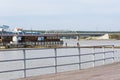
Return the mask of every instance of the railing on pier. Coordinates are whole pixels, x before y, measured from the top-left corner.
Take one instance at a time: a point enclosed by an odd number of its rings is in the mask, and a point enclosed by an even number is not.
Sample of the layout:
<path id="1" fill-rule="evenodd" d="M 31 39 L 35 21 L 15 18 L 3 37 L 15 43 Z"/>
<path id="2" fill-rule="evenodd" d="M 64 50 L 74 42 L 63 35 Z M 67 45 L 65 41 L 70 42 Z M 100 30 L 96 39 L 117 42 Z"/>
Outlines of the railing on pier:
<path id="1" fill-rule="evenodd" d="M 106 60 L 111 60 L 110 63 L 115 62 L 115 56 L 114 56 L 115 54 L 114 45 L 104 45 L 100 46 L 92 46 L 76 47 L 53 48 L 39 49 L 16 49 L 0 50 L 0 55 L 2 54 L 3 57 L 7 56 L 6 54 L 10 55 L 11 53 L 9 52 L 14 52 L 15 50 L 16 54 L 15 52 L 16 56 L 18 54 L 19 56 L 19 50 L 20 52 L 20 56 L 22 53 L 22 57 L 20 58 L 4 59 L 0 59 L 0 64 L 5 63 L 12 65 L 12 64 L 9 63 L 14 62 L 15 62 L 14 65 L 16 64 L 17 66 L 17 62 L 21 62 L 22 67 L 18 69 L 12 69 L 6 70 L 7 69 L 3 70 L 5 69 L 0 70 L 0 75 L 6 73 L 18 72 L 21 71 L 22 74 L 19 76 L 14 78 L 24 77 L 28 77 L 29 76 L 28 73 L 29 75 L 29 70 L 44 69 L 48 68 L 52 68 L 53 71 L 50 73 L 56 73 L 61 72 L 59 67 L 63 67 L 73 65 L 77 65 L 77 69 L 83 69 L 83 67 L 82 65 L 86 63 L 92 63 L 92 65 L 91 67 L 99 66 L 95 64 L 97 64 L 97 62 L 102 61 L 102 65 L 106 64 Z M 49 51 L 45 52 L 49 55 L 49 53 L 53 54 L 49 56 L 45 55 L 47 56 L 44 55 L 43 57 L 44 52 L 42 51 L 46 51 L 47 50 Z M 33 65 L 35 60 L 39 60 L 36 62 L 38 66 L 33 67 L 32 64 L 33 63 Z M 89 60 L 85 60 L 84 56 L 85 57 L 87 56 L 92 58 Z M 41 54 L 39 56 L 35 57 L 34 56 L 36 51 L 38 51 L 37 54 Z M 84 48 L 85 50 L 83 51 L 88 52 L 84 54 L 82 51 Z M 66 58 L 70 61 L 67 62 L 65 62 L 65 58 Z M 50 63 L 50 65 L 44 65 L 44 63 Z M 41 60 L 47 60 L 48 58 L 48 60 L 49 61 L 45 62 Z M 38 61 L 39 61 L 40 59 L 42 63 L 41 62 L 40 66 Z M 86 49 L 91 49 L 91 51 L 90 51 Z M 98 51 L 94 51 L 97 49 L 99 49 Z M 4 55 L 4 52 L 8 52 L 6 53 Z M 32 54 L 33 54 L 33 56 L 29 56 Z M 98 57 L 99 54 L 99 58 L 95 58 Z M 49 69 L 47 72 L 49 73 Z M 70 51 L 74 50 L 73 51 L 73 52 Z M 32 61 L 34 62 L 30 62 L 31 61 Z M 108 57 L 107 55 L 108 53 Z M 3 66 L 2 68 L 4 68 Z M 30 53 L 31 52 L 33 53 Z M 64 54 L 65 53 L 67 54 Z M 74 54 L 71 54 L 72 53 Z M 43 56 L 40 56 L 41 55 Z M 69 59 L 70 57 L 70 60 Z M 9 68 L 9 65 L 8 66 Z"/>

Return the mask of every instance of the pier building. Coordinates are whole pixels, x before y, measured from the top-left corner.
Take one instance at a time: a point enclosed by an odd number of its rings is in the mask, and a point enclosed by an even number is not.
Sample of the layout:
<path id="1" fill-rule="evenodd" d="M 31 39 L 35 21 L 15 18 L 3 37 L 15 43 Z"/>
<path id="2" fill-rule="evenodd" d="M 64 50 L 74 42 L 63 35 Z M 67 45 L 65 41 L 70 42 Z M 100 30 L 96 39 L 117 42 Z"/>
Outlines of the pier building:
<path id="1" fill-rule="evenodd" d="M 16 28 L 12 31 L 10 31 L 8 25 L 7 27 L 5 26 L 1 26 L 0 29 L 0 44 L 1 46 L 14 47 L 25 47 L 30 46 L 28 47 L 40 46 L 44 46 L 42 47 L 49 46 L 60 46 L 64 43 L 63 42 L 58 35 L 54 34 L 41 34 L 40 32 L 36 32 L 32 31 L 32 32 L 23 31 L 23 29 L 21 28 Z"/>

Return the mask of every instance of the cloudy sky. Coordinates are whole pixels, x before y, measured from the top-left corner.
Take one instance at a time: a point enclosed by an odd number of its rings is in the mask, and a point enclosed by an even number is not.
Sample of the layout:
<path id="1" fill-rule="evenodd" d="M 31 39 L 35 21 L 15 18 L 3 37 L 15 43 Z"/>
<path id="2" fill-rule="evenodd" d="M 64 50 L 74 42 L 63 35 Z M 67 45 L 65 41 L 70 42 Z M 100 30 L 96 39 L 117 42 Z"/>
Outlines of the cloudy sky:
<path id="1" fill-rule="evenodd" d="M 120 0 L 0 0 L 0 25 L 4 25 L 3 24 L 11 26 L 11 28 L 17 27 L 21 27 L 25 29 L 31 29 L 50 30 L 70 30 L 91 31 L 96 31 L 94 30 L 101 31 L 120 31 Z"/>

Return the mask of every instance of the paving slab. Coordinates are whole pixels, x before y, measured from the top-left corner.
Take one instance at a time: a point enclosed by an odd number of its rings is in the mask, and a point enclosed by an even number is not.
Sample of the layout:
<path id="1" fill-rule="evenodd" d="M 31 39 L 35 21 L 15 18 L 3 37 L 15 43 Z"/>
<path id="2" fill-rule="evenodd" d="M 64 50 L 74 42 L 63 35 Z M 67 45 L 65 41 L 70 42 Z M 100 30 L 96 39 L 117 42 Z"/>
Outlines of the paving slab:
<path id="1" fill-rule="evenodd" d="M 120 80 L 120 62 L 115 62 L 117 63 L 107 64 L 109 65 L 100 66 L 93 68 L 86 69 L 82 70 L 77 70 L 65 72 L 58 73 L 56 74 L 52 74 L 44 75 L 36 76 L 25 78 L 15 79 L 18 80 Z"/>

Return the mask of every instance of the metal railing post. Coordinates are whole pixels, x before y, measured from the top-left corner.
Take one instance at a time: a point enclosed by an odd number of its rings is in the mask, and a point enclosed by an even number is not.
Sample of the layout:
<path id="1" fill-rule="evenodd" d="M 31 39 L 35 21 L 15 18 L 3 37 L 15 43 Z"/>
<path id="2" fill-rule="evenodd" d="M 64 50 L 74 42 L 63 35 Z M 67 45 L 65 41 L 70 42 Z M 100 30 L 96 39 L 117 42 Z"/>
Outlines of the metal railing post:
<path id="1" fill-rule="evenodd" d="M 25 49 L 23 49 L 23 53 L 24 59 L 24 78 L 26 78 L 26 54 Z"/>
<path id="2" fill-rule="evenodd" d="M 103 66 L 105 63 L 105 47 L 103 45 L 102 49 L 103 47 L 103 60 L 104 58 L 103 62 Z"/>
<path id="3" fill-rule="evenodd" d="M 115 54 L 114 45 L 112 45 L 113 57 L 113 62 L 115 62 Z"/>
<path id="4" fill-rule="evenodd" d="M 55 54 L 55 73 L 57 73 L 57 50 L 58 49 L 54 48 Z"/>
<path id="5" fill-rule="evenodd" d="M 95 47 L 93 47 L 93 59 L 94 63 L 93 61 L 93 67 L 95 67 Z"/>
<path id="6" fill-rule="evenodd" d="M 79 57 L 79 71 L 81 68 L 81 56 L 80 47 L 78 47 Z"/>

